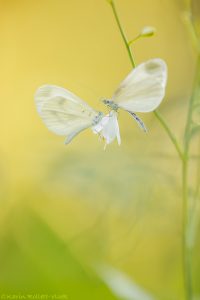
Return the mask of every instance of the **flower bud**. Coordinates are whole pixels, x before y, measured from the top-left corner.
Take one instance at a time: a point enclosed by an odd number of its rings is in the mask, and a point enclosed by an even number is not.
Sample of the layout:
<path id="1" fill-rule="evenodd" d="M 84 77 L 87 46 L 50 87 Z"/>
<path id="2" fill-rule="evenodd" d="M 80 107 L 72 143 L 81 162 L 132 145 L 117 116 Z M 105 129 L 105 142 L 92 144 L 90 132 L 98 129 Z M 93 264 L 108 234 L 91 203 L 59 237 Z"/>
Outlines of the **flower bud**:
<path id="1" fill-rule="evenodd" d="M 156 31 L 157 30 L 153 27 L 149 26 L 146 26 L 141 30 L 140 35 L 142 37 L 149 37 L 154 35 Z"/>

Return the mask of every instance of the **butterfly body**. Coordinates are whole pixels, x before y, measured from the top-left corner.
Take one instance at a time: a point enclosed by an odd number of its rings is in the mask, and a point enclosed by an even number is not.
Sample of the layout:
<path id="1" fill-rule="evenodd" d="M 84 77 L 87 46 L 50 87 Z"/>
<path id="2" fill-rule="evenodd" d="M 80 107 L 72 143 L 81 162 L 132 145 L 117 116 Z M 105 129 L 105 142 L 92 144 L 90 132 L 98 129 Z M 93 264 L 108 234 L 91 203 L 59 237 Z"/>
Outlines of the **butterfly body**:
<path id="1" fill-rule="evenodd" d="M 102 102 L 107 106 L 113 110 L 117 111 L 119 108 L 119 106 L 111 100 L 106 99 L 105 98 Z"/>

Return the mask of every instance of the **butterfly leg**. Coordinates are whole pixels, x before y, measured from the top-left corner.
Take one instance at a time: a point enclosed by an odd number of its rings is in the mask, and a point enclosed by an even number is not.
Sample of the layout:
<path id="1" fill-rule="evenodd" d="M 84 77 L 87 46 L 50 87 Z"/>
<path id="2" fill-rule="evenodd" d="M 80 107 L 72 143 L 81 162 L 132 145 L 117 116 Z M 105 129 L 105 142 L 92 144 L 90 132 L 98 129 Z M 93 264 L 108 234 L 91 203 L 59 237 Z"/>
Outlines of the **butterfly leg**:
<path id="1" fill-rule="evenodd" d="M 104 149 L 105 151 L 106 149 L 107 144 L 105 139 L 100 132 L 99 134 L 98 132 L 98 140 L 101 141 L 103 140 L 105 142 Z"/>
<path id="2" fill-rule="evenodd" d="M 144 123 L 135 113 L 128 111 L 127 111 L 134 119 L 137 123 L 140 128 L 145 132 L 147 132 L 147 129 Z"/>

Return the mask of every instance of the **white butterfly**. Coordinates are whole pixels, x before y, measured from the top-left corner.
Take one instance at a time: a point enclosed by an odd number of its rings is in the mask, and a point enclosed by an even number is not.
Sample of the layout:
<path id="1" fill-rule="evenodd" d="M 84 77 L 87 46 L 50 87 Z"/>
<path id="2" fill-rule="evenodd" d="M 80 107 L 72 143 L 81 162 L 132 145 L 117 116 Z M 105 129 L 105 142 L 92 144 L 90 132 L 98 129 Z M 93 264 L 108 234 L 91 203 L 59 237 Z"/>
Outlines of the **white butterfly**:
<path id="1" fill-rule="evenodd" d="M 120 85 L 110 100 L 102 100 L 111 109 L 110 113 L 106 116 L 101 112 L 96 111 L 72 92 L 60 87 L 52 85 L 45 85 L 39 88 L 36 93 L 35 98 L 37 109 L 39 114 L 48 128 L 55 133 L 59 135 L 63 135 L 67 136 L 65 143 L 67 144 L 79 133 L 85 129 L 91 127 L 94 133 L 98 133 L 105 140 L 107 144 L 111 143 L 116 137 L 119 145 L 121 143 L 117 112 L 119 108 L 126 110 L 135 120 L 144 131 L 147 131 L 145 126 L 141 119 L 134 112 L 150 112 L 156 109 L 159 105 L 164 97 L 167 78 L 167 67 L 165 62 L 160 59 L 152 59 L 141 64 L 131 71 L 130 73 Z"/>
<path id="2" fill-rule="evenodd" d="M 85 129 L 97 125 L 104 115 L 102 112 L 98 112 L 93 109 L 86 103 L 77 96 L 65 89 L 57 86 L 51 85 L 44 85 L 37 90 L 35 96 L 35 100 L 38 112 L 48 129 L 59 135 L 67 136 L 64 144 L 67 144 L 79 133 Z"/>
<path id="3" fill-rule="evenodd" d="M 167 68 L 166 64 L 163 60 L 159 59 L 152 59 L 139 65 L 129 73 L 129 74 L 120 85 L 113 95 L 111 100 L 103 100 L 104 104 L 111 108 L 111 112 L 106 116 L 101 119 L 99 124 L 93 128 L 94 133 L 98 133 L 105 139 L 107 144 L 111 143 L 117 136 L 118 144 L 120 144 L 120 136 L 118 123 L 117 118 L 117 112 L 119 108 L 123 109 L 129 113 L 132 116 L 139 126 L 142 129 L 146 132 L 147 130 L 143 122 L 134 112 L 144 112 L 142 113 L 150 112 L 156 109 L 160 104 L 165 94 L 165 90 L 167 78 Z"/>

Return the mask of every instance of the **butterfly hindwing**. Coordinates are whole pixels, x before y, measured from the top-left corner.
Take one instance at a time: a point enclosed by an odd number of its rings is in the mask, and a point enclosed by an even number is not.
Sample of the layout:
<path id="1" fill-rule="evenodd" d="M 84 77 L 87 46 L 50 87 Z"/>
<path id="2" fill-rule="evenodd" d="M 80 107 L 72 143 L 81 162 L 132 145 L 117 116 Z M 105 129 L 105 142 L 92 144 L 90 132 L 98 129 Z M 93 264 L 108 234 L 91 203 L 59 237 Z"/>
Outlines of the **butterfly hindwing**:
<path id="1" fill-rule="evenodd" d="M 59 87 L 51 85 L 46 85 L 39 88 L 36 93 L 35 98 L 37 108 L 38 112 L 48 129 L 59 135 L 67 135 L 66 143 L 69 143 L 75 135 L 76 136 L 80 132 L 85 129 L 92 126 L 94 121 L 97 117 L 99 113 L 91 108 L 90 106 L 78 97 L 69 91 Z"/>
<path id="2" fill-rule="evenodd" d="M 139 116 L 134 113 L 130 111 L 127 111 L 134 119 L 140 128 L 141 129 L 145 132 L 147 132 L 147 129 L 144 123 L 139 117 L 137 117 Z"/>

